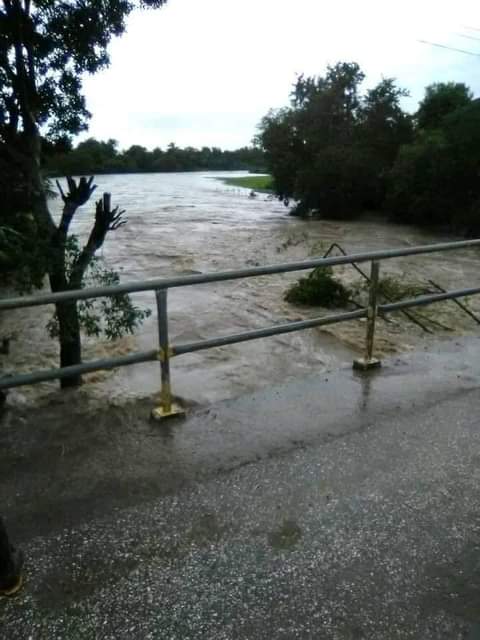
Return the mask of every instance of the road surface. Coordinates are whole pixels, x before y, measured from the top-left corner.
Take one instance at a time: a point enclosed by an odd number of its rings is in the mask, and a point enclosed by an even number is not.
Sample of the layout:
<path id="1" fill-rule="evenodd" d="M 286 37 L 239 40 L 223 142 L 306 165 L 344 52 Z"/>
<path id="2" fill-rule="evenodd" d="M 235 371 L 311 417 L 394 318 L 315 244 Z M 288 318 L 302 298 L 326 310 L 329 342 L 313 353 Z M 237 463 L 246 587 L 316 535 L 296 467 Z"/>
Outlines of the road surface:
<path id="1" fill-rule="evenodd" d="M 385 361 L 382 370 L 365 375 L 346 369 L 296 380 L 249 395 L 205 407 L 192 408 L 189 419 L 160 426 L 146 421 L 150 400 L 98 410 L 71 393 L 61 402 L 31 412 L 26 408 L 7 413 L 0 425 L 0 500 L 12 533 L 28 556 L 26 589 L 18 599 L 0 601 L 0 637 L 12 640 L 90 639 L 249 640 L 271 639 L 380 640 L 480 640 L 480 339 L 467 338 L 438 344 L 431 350 Z"/>

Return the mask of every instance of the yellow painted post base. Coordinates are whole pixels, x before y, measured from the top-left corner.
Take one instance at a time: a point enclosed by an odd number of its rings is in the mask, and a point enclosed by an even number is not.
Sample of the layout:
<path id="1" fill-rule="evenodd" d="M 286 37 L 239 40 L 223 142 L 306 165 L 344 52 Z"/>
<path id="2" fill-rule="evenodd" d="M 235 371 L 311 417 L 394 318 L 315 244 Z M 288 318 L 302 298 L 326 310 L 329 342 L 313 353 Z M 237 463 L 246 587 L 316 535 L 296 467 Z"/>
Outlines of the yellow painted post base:
<path id="1" fill-rule="evenodd" d="M 152 409 L 151 414 L 151 418 L 156 421 L 158 421 L 174 417 L 185 417 L 185 410 L 179 403 L 172 402 L 169 411 L 166 411 L 164 407 L 161 405 Z"/>
<path id="2" fill-rule="evenodd" d="M 379 359 L 375 358 L 368 359 L 364 358 L 359 358 L 354 360 L 353 365 L 353 369 L 361 371 L 366 371 L 377 368 L 381 367 L 381 362 Z"/>

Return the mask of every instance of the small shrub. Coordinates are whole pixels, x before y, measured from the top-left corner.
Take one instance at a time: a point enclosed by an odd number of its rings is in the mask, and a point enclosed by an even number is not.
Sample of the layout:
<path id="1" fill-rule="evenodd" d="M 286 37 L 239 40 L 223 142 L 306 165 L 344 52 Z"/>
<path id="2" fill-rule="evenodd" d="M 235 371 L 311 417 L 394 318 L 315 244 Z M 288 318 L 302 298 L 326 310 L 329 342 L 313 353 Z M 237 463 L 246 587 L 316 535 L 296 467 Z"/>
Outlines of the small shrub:
<path id="1" fill-rule="evenodd" d="M 426 293 L 426 286 L 419 283 L 409 282 L 405 282 L 394 276 L 385 276 L 379 280 L 378 290 L 380 295 L 389 301 L 394 302 L 409 298 L 413 298 Z M 362 281 L 352 288 L 355 295 L 368 294 L 371 285 L 366 281 Z"/>
<path id="2" fill-rule="evenodd" d="M 391 276 L 387 276 L 379 280 L 379 292 L 386 297 L 395 302 L 403 299 L 416 297 L 425 293 L 425 287 L 420 284 L 403 282 Z"/>
<path id="3" fill-rule="evenodd" d="M 318 268 L 311 272 L 309 276 L 302 278 L 288 289 L 284 297 L 287 302 L 304 305 L 329 307 L 338 307 L 345 306 L 350 298 L 350 294 L 343 284 L 333 277 L 331 268 L 325 267 L 323 268 Z"/>

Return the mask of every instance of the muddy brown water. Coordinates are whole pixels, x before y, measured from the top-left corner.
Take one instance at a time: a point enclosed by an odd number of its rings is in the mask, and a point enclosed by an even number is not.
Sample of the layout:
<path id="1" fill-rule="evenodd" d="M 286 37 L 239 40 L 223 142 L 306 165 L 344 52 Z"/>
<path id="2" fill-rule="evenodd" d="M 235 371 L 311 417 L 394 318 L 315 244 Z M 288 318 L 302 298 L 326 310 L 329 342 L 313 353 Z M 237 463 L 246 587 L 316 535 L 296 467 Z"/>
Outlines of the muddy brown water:
<path id="1" fill-rule="evenodd" d="M 110 191 L 114 202 L 127 210 L 128 224 L 109 236 L 101 252 L 108 266 L 118 269 L 124 282 L 285 262 L 322 255 L 334 241 L 350 252 L 409 246 L 460 239 L 452 236 L 384 222 L 374 218 L 351 221 L 298 220 L 287 215 L 287 208 L 263 194 L 251 199 L 247 189 L 229 187 L 216 178 L 236 174 L 193 173 L 103 176 L 96 178 L 97 192 Z M 347 366 L 364 348 L 365 322 L 355 321 L 181 356 L 172 362 L 172 380 L 175 393 L 190 401 L 204 403 L 235 396 L 291 377 Z M 170 334 L 173 343 L 189 342 L 322 314 L 325 310 L 293 307 L 282 299 L 287 286 L 301 275 L 290 273 L 172 290 L 169 295 Z M 0 320 L 0 334 L 12 336 L 9 356 L 1 356 L 3 371 L 22 372 L 58 366 L 58 346 L 48 336 L 45 326 L 53 310 L 47 307 L 6 312 Z M 379 356 L 409 351 L 458 334 L 478 333 L 479 327 L 450 301 L 421 310 L 447 327 L 429 335 L 397 313 L 390 323 L 379 321 L 376 339 L 376 352 Z M 479 249 L 383 261 L 381 271 L 407 282 L 426 283 L 431 278 L 447 289 L 478 285 Z M 114 372 L 87 375 L 83 396 L 120 403 L 157 392 L 159 384 L 158 366 L 154 363 L 128 367 Z M 148 349 L 158 345 L 155 312 L 135 335 L 113 342 L 85 339 L 84 359 Z M 58 395 L 55 382 L 12 390 L 9 400 L 13 405 Z M 93 201 L 78 211 L 72 230 L 84 239 L 92 222 L 94 207 Z M 358 280 L 358 274 L 349 266 L 335 268 L 338 277 L 350 284 Z M 134 295 L 135 304 L 155 309 L 154 294 L 149 292 Z M 471 308 L 480 312 L 480 301 L 478 296 L 467 301 Z M 58 216 L 61 204 L 57 198 L 52 206 Z"/>

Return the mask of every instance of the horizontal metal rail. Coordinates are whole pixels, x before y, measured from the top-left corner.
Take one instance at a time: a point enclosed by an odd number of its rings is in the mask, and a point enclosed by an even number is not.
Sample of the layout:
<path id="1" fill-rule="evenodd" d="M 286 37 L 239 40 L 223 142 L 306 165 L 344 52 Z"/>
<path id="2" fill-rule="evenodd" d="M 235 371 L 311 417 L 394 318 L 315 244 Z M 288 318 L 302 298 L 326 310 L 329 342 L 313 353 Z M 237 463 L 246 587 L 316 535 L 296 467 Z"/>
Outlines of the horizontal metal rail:
<path id="1" fill-rule="evenodd" d="M 323 326 L 350 321 L 367 317 L 367 308 L 350 312 L 289 323 L 280 324 L 265 328 L 196 342 L 170 346 L 170 357 L 178 356 L 184 354 L 253 340 Z M 40 371 L 31 373 L 7 376 L 0 378 L 0 389 L 5 389 L 78 375 L 130 365 L 155 361 L 161 359 L 158 349 L 145 352 L 138 352 L 125 356 L 100 359 L 67 367 Z M 426 295 L 415 298 L 378 306 L 378 312 L 389 313 L 412 307 L 423 306 L 450 299 L 480 294 L 480 286 L 443 293 Z"/>
<path id="2" fill-rule="evenodd" d="M 144 291 L 156 291 L 159 332 L 159 349 L 134 353 L 124 356 L 105 358 L 67 367 L 21 374 L 6 375 L 0 378 L 0 389 L 4 389 L 65 378 L 71 376 L 147 362 L 159 361 L 162 373 L 161 407 L 155 410 L 157 418 L 177 414 L 180 408 L 173 403 L 170 385 L 169 358 L 184 354 L 302 330 L 365 318 L 367 319 L 367 346 L 364 357 L 354 363 L 363 369 L 378 365 L 379 361 L 373 357 L 373 345 L 376 318 L 379 312 L 386 314 L 442 301 L 480 294 L 480 286 L 430 294 L 386 304 L 377 304 L 380 260 L 467 248 L 480 247 L 480 239 L 467 241 L 426 245 L 401 249 L 369 252 L 231 271 L 173 278 L 156 279 L 127 284 L 0 300 L 0 312 L 10 309 L 36 306 L 67 301 L 119 295 Z M 178 345 L 170 345 L 168 338 L 167 292 L 169 288 L 203 284 L 250 277 L 362 262 L 372 262 L 372 271 L 368 307 L 358 310 L 274 325 L 269 327 Z"/>
<path id="3" fill-rule="evenodd" d="M 294 262 L 222 272 L 148 280 L 102 287 L 97 287 L 31 296 L 25 296 L 0 300 L 0 312 L 10 309 L 37 306 L 72 300 L 79 300 L 156 290 L 211 283 L 223 281 L 312 269 L 316 267 L 322 267 L 389 259 L 417 255 L 456 250 L 467 248 L 480 247 L 480 239 L 447 243 L 440 243 L 399 249 L 375 251 Z"/>
<path id="4" fill-rule="evenodd" d="M 171 357 L 206 349 L 287 333 L 315 327 L 328 325 L 366 317 L 366 310 L 359 310 L 351 312 L 296 322 L 276 325 L 266 328 L 197 342 L 170 346 L 170 357 Z M 24 374 L 6 376 L 0 379 L 0 389 L 5 389 L 54 380 L 101 370 L 106 370 L 123 366 L 161 360 L 161 354 L 157 349 L 146 352 L 138 352 L 125 356 L 121 356 L 96 360 L 68 367 L 45 370 Z"/>
<path id="5" fill-rule="evenodd" d="M 145 352 L 137 352 L 124 356 L 120 356 L 95 360 L 88 362 L 61 368 L 42 370 L 24 374 L 7 375 L 0 378 L 0 389 L 5 389 L 55 380 L 69 377 L 73 375 L 80 375 L 97 371 L 106 370 L 124 366 L 159 360 L 158 349 Z"/>
<path id="6" fill-rule="evenodd" d="M 366 309 L 359 310 L 335 315 L 276 325 L 267 328 L 249 331 L 238 334 L 233 334 L 228 336 L 210 339 L 171 347 L 172 356 L 176 356 L 188 353 L 257 339 L 282 334 L 349 321 L 366 317 L 367 313 Z"/>
<path id="7" fill-rule="evenodd" d="M 428 305 L 440 301 L 480 294 L 480 287 L 475 287 L 473 288 L 462 289 L 434 294 L 422 295 L 415 298 L 382 305 L 378 307 L 379 311 L 386 313 L 397 311 L 402 309 Z"/>

